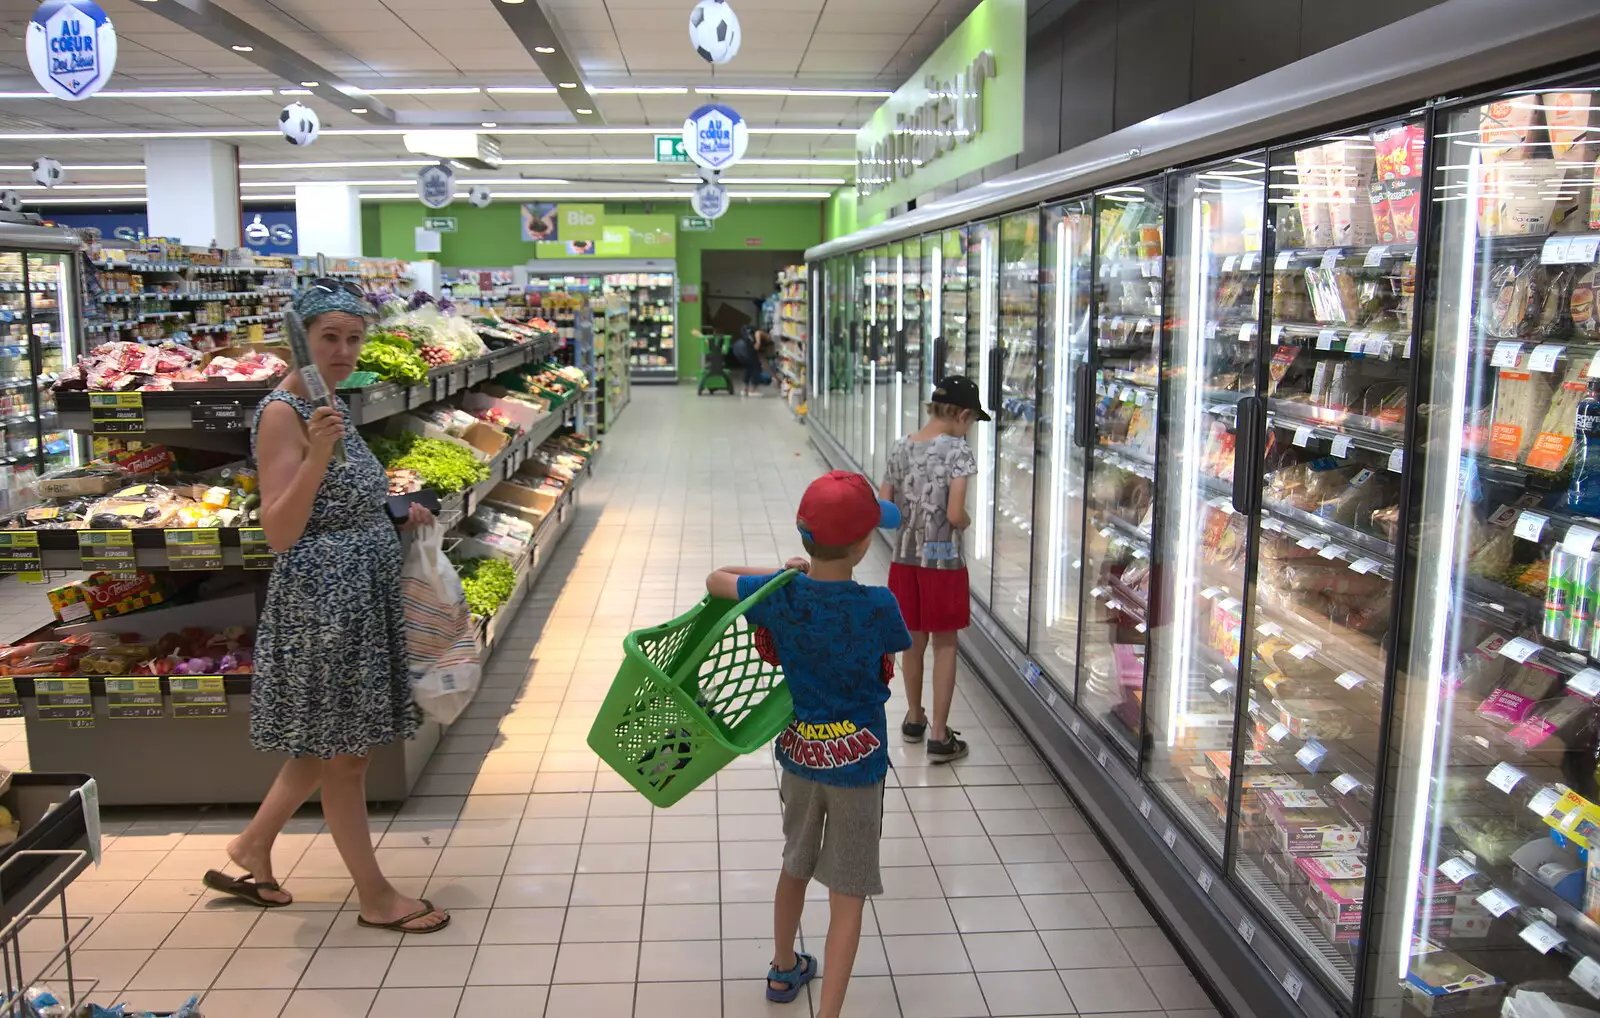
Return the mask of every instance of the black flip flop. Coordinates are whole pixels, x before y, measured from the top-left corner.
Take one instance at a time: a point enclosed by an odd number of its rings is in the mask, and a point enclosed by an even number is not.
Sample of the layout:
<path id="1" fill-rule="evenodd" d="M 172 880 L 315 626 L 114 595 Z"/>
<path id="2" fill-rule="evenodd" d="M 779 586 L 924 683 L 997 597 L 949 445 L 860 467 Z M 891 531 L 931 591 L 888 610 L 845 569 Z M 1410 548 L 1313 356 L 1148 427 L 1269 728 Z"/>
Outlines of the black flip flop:
<path id="1" fill-rule="evenodd" d="M 414 935 L 424 935 L 436 932 L 448 926 L 451 920 L 449 913 L 442 913 L 443 921 L 428 927 L 417 929 L 408 928 L 406 924 L 416 921 L 438 911 L 428 899 L 418 899 L 424 908 L 403 917 L 386 923 L 380 923 L 367 920 L 358 914 L 357 922 L 359 926 L 367 928 L 386 930 Z"/>
<path id="2" fill-rule="evenodd" d="M 262 908 L 269 909 L 289 906 L 293 901 L 275 901 L 262 896 L 261 891 L 281 891 L 280 885 L 273 881 L 257 881 L 248 873 L 239 878 L 232 877 L 215 870 L 205 872 L 203 882 L 208 888 L 240 899 Z"/>

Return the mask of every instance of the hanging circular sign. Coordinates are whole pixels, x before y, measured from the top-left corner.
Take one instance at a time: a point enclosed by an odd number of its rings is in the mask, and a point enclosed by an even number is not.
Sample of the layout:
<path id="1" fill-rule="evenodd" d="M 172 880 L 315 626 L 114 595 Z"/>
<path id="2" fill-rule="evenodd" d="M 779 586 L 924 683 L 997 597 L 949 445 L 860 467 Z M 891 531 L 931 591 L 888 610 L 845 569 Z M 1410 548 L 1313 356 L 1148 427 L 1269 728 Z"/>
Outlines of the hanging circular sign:
<path id="1" fill-rule="evenodd" d="M 727 211 L 729 202 L 726 188 L 714 181 L 708 181 L 697 187 L 691 198 L 691 204 L 696 214 L 707 219 L 718 219 Z"/>
<path id="2" fill-rule="evenodd" d="M 683 140 L 688 156 L 699 166 L 713 170 L 724 170 L 742 159 L 748 144 L 748 128 L 742 117 L 731 108 L 718 104 L 708 104 L 695 109 L 684 122 Z"/>
<path id="3" fill-rule="evenodd" d="M 44 0 L 34 12 L 27 27 L 25 47 L 30 67 L 38 83 L 53 96 L 70 101 L 83 100 L 99 91 L 111 78 L 117 55 L 117 37 L 111 20 L 93 0 Z"/>
<path id="4" fill-rule="evenodd" d="M 437 209 L 449 206 L 453 202 L 455 178 L 453 169 L 447 164 L 441 163 L 437 165 L 425 167 L 418 172 L 416 186 L 418 197 L 426 207 Z"/>

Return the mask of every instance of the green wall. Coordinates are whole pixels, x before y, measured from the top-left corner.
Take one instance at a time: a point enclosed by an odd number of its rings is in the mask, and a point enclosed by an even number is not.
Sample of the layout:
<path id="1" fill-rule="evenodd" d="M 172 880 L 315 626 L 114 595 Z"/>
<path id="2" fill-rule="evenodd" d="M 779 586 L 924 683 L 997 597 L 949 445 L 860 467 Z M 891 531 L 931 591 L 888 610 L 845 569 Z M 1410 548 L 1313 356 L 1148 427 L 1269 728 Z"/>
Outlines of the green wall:
<path id="1" fill-rule="evenodd" d="M 885 212 L 863 216 L 859 214 L 857 198 L 853 184 L 836 189 L 824 203 L 824 240 L 831 240 L 854 233 L 856 230 L 883 222 L 886 218 Z"/>
<path id="2" fill-rule="evenodd" d="M 521 240 L 521 215 L 519 202 L 505 201 L 480 210 L 460 201 L 436 214 L 415 202 L 369 203 L 363 207 L 363 232 L 366 256 L 407 259 L 432 258 L 449 267 L 506 267 L 523 264 L 534 258 L 534 244 Z M 710 250 L 804 250 L 823 241 L 823 207 L 815 202 L 735 202 L 710 232 L 677 232 L 677 272 L 680 285 L 701 285 L 701 253 Z M 678 310 L 680 378 L 697 377 L 703 345 L 689 333 L 700 326 L 702 303 L 680 303 Z M 430 213 L 457 218 L 458 232 L 443 234 L 441 253 L 424 255 L 414 251 L 414 231 Z M 622 214 L 648 211 L 679 216 L 694 214 L 687 203 L 660 202 L 647 207 L 638 203 L 608 203 L 606 211 Z M 580 270 L 585 259 L 574 258 L 574 270 Z"/>

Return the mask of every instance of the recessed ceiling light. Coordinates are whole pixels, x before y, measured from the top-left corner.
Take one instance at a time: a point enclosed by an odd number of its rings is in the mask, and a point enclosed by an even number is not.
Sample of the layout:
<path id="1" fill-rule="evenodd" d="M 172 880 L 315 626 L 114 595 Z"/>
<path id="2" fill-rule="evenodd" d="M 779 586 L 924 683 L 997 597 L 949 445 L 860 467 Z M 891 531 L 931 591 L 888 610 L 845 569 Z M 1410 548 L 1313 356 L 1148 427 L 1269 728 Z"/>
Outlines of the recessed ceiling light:
<path id="1" fill-rule="evenodd" d="M 231 49 L 236 52 L 245 53 L 253 52 L 253 46 L 247 45 L 232 45 Z"/>
<path id="2" fill-rule="evenodd" d="M 556 52 L 555 47 L 545 46 L 535 46 L 534 49 L 536 53 L 545 54 L 552 54 Z"/>
<path id="3" fill-rule="evenodd" d="M 363 107 L 357 107 L 351 109 L 350 113 L 359 115 L 368 113 L 368 109 Z"/>
<path id="4" fill-rule="evenodd" d="M 589 115 L 593 113 L 593 110 L 589 108 L 577 108 L 575 113 L 582 115 Z"/>
<path id="5" fill-rule="evenodd" d="M 574 82 L 559 82 L 557 87 L 564 89 L 575 89 L 578 85 Z"/>
<path id="6" fill-rule="evenodd" d="M 320 82 L 314 81 L 302 81 L 300 83 L 301 87 L 309 89 L 320 87 Z"/>
<path id="7" fill-rule="evenodd" d="M 481 123 L 480 127 L 487 128 L 494 128 L 498 127 L 497 122 L 492 122 L 486 121 Z"/>
<path id="8" fill-rule="evenodd" d="M 502 3 L 510 4 L 514 5 L 523 3 L 525 0 L 501 0 Z"/>

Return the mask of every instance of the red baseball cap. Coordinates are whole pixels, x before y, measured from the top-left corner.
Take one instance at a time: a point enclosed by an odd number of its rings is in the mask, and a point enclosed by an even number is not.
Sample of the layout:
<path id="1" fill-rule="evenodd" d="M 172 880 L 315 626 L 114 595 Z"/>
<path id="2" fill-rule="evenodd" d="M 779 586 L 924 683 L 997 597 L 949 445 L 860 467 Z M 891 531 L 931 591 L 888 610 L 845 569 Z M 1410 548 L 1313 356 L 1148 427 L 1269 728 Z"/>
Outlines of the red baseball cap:
<path id="1" fill-rule="evenodd" d="M 900 512 L 894 504 L 877 498 L 867 478 L 859 473 L 833 471 L 811 482 L 802 498 L 797 515 L 797 526 L 801 534 L 817 544 L 833 546 L 847 546 L 856 543 L 877 527 L 896 528 L 900 525 Z"/>

